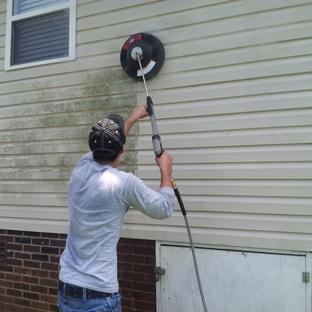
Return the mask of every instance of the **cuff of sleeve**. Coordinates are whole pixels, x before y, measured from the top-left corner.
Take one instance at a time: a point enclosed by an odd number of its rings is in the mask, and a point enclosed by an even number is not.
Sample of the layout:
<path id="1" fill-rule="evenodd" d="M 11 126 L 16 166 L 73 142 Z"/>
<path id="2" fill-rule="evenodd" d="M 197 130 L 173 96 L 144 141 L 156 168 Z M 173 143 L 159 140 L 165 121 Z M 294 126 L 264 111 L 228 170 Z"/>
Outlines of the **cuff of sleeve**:
<path id="1" fill-rule="evenodd" d="M 159 190 L 159 193 L 166 193 L 172 195 L 174 195 L 174 191 L 173 188 L 165 186 L 163 188 L 162 186 Z"/>

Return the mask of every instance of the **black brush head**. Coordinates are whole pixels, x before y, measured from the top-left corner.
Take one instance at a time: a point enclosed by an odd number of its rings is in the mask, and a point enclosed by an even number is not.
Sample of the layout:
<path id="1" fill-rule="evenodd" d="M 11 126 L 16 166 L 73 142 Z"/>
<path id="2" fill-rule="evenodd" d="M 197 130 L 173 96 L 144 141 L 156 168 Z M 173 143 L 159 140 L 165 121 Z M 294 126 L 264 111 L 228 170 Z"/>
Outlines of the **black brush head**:
<path id="1" fill-rule="evenodd" d="M 145 79 L 148 80 L 152 78 L 158 74 L 160 70 L 163 65 L 165 57 L 165 53 L 164 48 L 160 40 L 156 37 L 150 34 L 146 33 L 138 33 L 128 38 L 124 44 L 121 51 L 120 58 L 121 65 L 126 74 L 133 79 L 139 81 L 143 81 L 142 75 L 141 68 L 136 56 L 140 55 L 139 56 Z"/>

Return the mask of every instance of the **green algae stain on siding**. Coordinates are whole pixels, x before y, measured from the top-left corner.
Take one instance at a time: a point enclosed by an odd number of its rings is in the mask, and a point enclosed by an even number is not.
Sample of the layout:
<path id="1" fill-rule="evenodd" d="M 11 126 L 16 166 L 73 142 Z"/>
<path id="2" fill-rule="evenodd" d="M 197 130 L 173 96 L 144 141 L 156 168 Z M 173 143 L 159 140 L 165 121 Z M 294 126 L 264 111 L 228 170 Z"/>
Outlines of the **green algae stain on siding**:
<path id="1" fill-rule="evenodd" d="M 112 113 L 120 114 L 125 120 L 131 114 L 132 110 L 137 104 L 137 97 L 135 91 L 135 82 L 130 79 L 125 79 L 123 71 L 119 69 L 104 69 L 82 72 L 75 74 L 70 73 L 48 77 L 42 77 L 35 80 L 30 79 L 23 83 L 23 90 L 19 92 L 13 92 L 5 96 L 5 101 L 11 104 L 1 108 L 2 118 L 0 138 L 2 156 L 13 154 L 12 165 L 6 164 L 13 168 L 14 157 L 27 156 L 23 160 L 23 168 L 34 168 L 34 163 L 30 160 L 36 155 L 46 160 L 42 168 L 42 172 L 47 172 L 49 167 L 53 167 L 54 174 L 50 175 L 51 179 L 59 177 L 60 179 L 69 178 L 69 168 L 73 167 L 78 158 L 88 151 L 88 139 L 89 130 L 94 123 Z M 126 170 L 133 171 L 133 167 L 137 162 L 137 153 L 133 152 L 139 129 L 136 124 L 132 129 L 126 145 L 126 151 L 121 160 L 121 164 Z M 70 162 L 60 161 L 68 155 Z"/>

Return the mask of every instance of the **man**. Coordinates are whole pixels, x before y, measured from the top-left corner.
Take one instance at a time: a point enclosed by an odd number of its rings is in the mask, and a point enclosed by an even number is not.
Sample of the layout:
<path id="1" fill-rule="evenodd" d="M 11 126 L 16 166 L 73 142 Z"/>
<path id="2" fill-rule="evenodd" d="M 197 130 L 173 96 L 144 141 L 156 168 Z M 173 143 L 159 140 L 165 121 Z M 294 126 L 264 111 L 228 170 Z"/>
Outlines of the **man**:
<path id="1" fill-rule="evenodd" d="M 80 159 L 74 169 L 68 187 L 69 230 L 65 249 L 60 260 L 60 276 L 58 296 L 58 305 L 61 312 L 76 311 L 90 311 L 121 312 L 117 275 L 117 253 L 116 248 L 120 235 L 120 231 L 124 215 L 130 206 L 155 219 L 164 219 L 171 215 L 174 209 L 174 195 L 170 178 L 170 173 L 173 162 L 172 156 L 165 152 L 159 157 L 155 159 L 161 174 L 160 190 L 156 192 L 146 186 L 141 180 L 130 173 L 119 171 L 117 167 L 119 159 L 124 150 L 127 135 L 131 128 L 137 120 L 149 116 L 143 104 L 134 109 L 130 117 L 125 121 L 118 115 L 111 115 L 93 126 L 89 135 L 89 146 L 91 151 Z"/>

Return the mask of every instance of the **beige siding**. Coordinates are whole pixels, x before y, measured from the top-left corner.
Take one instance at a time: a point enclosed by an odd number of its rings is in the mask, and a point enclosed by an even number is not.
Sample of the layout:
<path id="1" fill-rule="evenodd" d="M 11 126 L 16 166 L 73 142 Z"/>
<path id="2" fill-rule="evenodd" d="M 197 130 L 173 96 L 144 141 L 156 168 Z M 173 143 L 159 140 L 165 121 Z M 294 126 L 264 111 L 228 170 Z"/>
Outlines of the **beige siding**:
<path id="1" fill-rule="evenodd" d="M 195 243 L 201 244 L 312 251 L 312 111 L 311 106 L 312 84 L 312 0 L 295 0 L 227 1 L 223 0 L 165 1 L 99 1 L 77 0 L 77 44 L 75 61 L 4 72 L 4 53 L 6 1 L 0 3 L 0 228 L 63 232 L 67 231 L 66 187 L 71 171 L 77 159 L 87 151 L 86 135 L 92 123 L 109 113 L 116 112 L 126 117 L 137 104 L 145 102 L 144 84 L 133 81 L 124 74 L 119 63 L 120 49 L 127 38 L 137 32 L 151 32 L 164 43 L 166 55 L 164 66 L 158 75 L 146 83 L 154 102 L 158 128 L 165 148 L 173 154 L 175 161 L 173 174 L 186 207 Z M 152 148 L 150 123 L 148 119 L 133 129 L 128 139 L 127 154 L 122 158 L 121 169 L 134 171 L 150 186 L 157 190 L 159 173 L 154 161 Z M 188 237 L 178 205 L 174 215 L 167 220 L 154 221 L 132 209 L 126 216 L 122 236 L 188 242 Z"/>
<path id="2" fill-rule="evenodd" d="M 190 23 L 166 33 L 162 32 L 167 54 L 166 63 L 160 74 L 161 78 L 148 83 L 150 92 L 153 96 L 158 123 L 164 146 L 174 155 L 175 163 L 173 173 L 186 207 L 194 238 L 196 243 L 264 248 L 296 250 L 311 250 L 312 166 L 312 153 L 311 66 L 312 62 L 311 19 L 312 8 L 311 1 L 233 1 L 222 5 L 191 12 L 184 12 L 184 16 Z M 158 222 L 156 227 L 151 226 L 154 222 L 134 211 L 127 216 L 129 224 L 123 228 L 128 235 L 147 235 L 151 238 L 157 236 L 164 240 L 189 241 L 183 219 L 177 205 L 177 210 L 171 219 Z M 139 161 L 143 166 L 139 167 L 138 174 L 156 189 L 158 182 L 152 178 L 158 175 L 149 151 L 141 150 L 139 154 Z M 148 121 L 141 123 L 141 135 L 138 147 L 143 150 L 150 140 L 150 125 Z M 197 19 L 200 23 L 190 22 L 191 18 Z M 134 228 L 133 222 L 139 223 Z"/>

